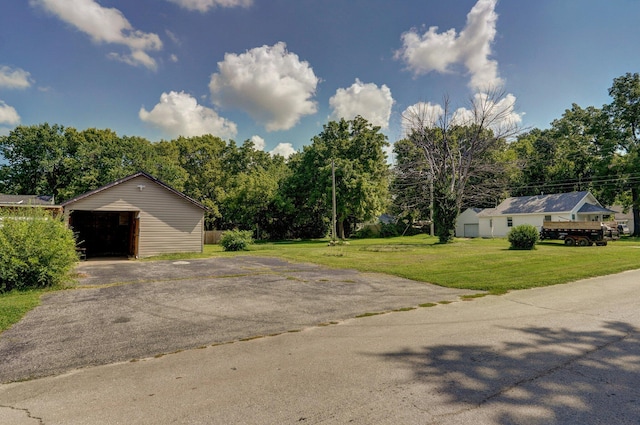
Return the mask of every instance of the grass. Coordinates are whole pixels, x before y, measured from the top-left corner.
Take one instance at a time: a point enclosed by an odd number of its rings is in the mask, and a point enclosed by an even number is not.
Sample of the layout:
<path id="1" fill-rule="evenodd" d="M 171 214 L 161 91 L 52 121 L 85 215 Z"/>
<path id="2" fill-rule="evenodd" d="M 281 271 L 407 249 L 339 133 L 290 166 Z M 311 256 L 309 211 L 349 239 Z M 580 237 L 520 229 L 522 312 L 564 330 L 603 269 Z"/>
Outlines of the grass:
<path id="1" fill-rule="evenodd" d="M 228 257 L 247 255 L 276 257 L 295 262 L 310 262 L 334 268 L 348 268 L 366 272 L 379 272 L 447 287 L 487 291 L 492 294 L 501 294 L 509 291 L 564 283 L 586 278 L 616 273 L 640 267 L 640 238 L 625 238 L 611 243 L 605 247 L 566 247 L 559 241 L 539 243 L 533 251 L 510 250 L 507 239 L 457 239 L 451 244 L 439 244 L 436 237 L 418 236 L 375 239 L 353 240 L 348 245 L 328 246 L 328 240 L 274 242 L 252 244 L 249 251 L 233 252 L 224 252 L 220 245 L 206 245 L 203 254 L 174 254 L 155 257 L 151 260 L 185 260 L 197 258 Z M 0 333 L 19 320 L 27 311 L 39 304 L 39 298 L 43 291 L 31 291 L 0 295 Z"/>
<path id="2" fill-rule="evenodd" d="M 17 323 L 26 313 L 40 304 L 40 296 L 46 291 L 42 290 L 33 290 L 29 291 L 21 291 L 23 292 L 14 291 L 0 295 L 0 332 L 5 330 L 15 323 Z"/>
<path id="3" fill-rule="evenodd" d="M 552 285 L 639 268 L 640 264 L 640 238 L 627 238 L 613 242 L 605 247 L 567 247 L 560 241 L 539 243 L 533 251 L 510 250 L 507 239 L 457 239 L 451 244 L 439 244 L 437 238 L 419 235 L 410 237 L 355 240 L 348 245 L 328 246 L 326 241 L 308 241 L 254 244 L 250 250 L 238 255 L 250 255 L 273 256 L 293 261 L 316 263 L 335 268 L 350 268 L 365 272 L 379 272 L 448 287 L 487 291 L 493 294 L 500 294 L 513 290 Z M 206 246 L 206 256 L 225 255 L 218 246 Z"/>

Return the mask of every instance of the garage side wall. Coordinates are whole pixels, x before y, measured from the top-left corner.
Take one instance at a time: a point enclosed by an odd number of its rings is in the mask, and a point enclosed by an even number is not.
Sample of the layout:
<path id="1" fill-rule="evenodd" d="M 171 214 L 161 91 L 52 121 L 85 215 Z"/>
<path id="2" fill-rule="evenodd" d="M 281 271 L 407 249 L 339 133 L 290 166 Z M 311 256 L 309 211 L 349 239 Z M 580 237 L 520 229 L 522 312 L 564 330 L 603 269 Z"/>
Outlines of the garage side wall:
<path id="1" fill-rule="evenodd" d="M 65 211 L 65 219 L 68 223 L 70 212 L 74 210 L 95 211 L 134 211 L 139 213 L 139 226 L 138 253 L 140 257 L 145 257 L 164 253 L 185 252 L 202 252 L 204 233 L 204 213 L 202 209 L 158 184 L 144 177 L 140 176 L 86 197 L 66 206 Z"/>

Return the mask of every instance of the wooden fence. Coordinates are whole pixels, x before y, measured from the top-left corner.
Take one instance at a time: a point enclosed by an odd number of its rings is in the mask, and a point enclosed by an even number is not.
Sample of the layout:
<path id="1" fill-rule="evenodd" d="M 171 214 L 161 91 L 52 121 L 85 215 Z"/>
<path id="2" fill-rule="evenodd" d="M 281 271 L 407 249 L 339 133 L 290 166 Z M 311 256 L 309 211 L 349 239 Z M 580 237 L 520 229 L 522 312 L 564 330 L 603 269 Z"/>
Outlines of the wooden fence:
<path id="1" fill-rule="evenodd" d="M 204 243 L 207 244 L 219 244 L 223 233 L 223 231 L 215 230 L 211 230 L 213 231 L 205 231 Z"/>

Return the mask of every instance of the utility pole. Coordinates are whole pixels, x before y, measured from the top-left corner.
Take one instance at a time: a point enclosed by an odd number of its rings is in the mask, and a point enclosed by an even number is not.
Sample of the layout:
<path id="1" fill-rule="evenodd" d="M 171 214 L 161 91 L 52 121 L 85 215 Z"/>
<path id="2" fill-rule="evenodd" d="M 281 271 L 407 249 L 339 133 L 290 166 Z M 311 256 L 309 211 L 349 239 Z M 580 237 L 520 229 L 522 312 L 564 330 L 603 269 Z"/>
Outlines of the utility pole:
<path id="1" fill-rule="evenodd" d="M 434 237 L 434 180 L 433 175 L 434 174 L 430 173 L 430 204 L 429 209 L 430 207 L 430 235 Z"/>
<path id="2" fill-rule="evenodd" d="M 333 158 L 331 163 L 332 167 L 332 239 L 334 242 L 337 240 L 336 235 L 336 219 L 337 221 L 336 212 L 336 191 L 335 168 L 335 163 Z"/>

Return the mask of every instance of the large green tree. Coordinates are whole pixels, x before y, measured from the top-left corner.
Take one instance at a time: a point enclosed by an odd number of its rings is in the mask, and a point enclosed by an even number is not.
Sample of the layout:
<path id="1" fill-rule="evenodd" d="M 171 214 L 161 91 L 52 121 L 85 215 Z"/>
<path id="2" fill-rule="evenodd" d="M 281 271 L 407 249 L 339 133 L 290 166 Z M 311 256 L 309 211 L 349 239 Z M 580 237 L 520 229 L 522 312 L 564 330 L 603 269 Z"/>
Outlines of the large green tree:
<path id="1" fill-rule="evenodd" d="M 207 229 L 219 228 L 219 222 L 221 218 L 220 205 L 226 194 L 227 173 L 224 167 L 223 159 L 226 147 L 226 142 L 218 137 L 209 135 L 186 137 L 180 137 L 173 142 L 177 148 L 180 167 L 186 171 L 187 177 L 184 183 L 185 194 L 197 200 L 207 207 L 206 223 Z"/>
<path id="2" fill-rule="evenodd" d="M 332 206 L 332 162 L 335 168 L 336 192 L 336 222 L 338 237 L 343 238 L 347 237 L 357 223 L 371 220 L 384 211 L 389 201 L 389 170 L 384 149 L 388 144 L 386 136 L 380 132 L 380 127 L 374 126 L 359 115 L 352 120 L 331 121 L 323 126 L 323 131 L 312 139 L 312 144 L 304 148 L 303 152 L 290 159 L 291 175 L 285 185 L 285 190 L 289 197 L 287 211 L 296 215 L 292 225 L 299 231 L 301 236 L 324 236 L 331 224 Z"/>
<path id="3" fill-rule="evenodd" d="M 615 165 L 619 180 L 623 188 L 631 194 L 630 199 L 634 220 L 633 235 L 640 235 L 640 176 L 638 172 L 640 168 L 640 73 L 628 73 L 622 76 L 615 78 L 609 92 L 613 100 L 606 108 L 614 125 L 620 130 L 621 135 L 619 139 L 618 150 L 621 154 Z"/>
<path id="4" fill-rule="evenodd" d="M 617 191 L 614 185 L 615 178 L 612 174 L 612 164 L 616 155 L 618 134 L 611 125 L 607 114 L 601 109 L 593 107 L 582 108 L 574 103 L 571 108 L 566 110 L 562 117 L 553 121 L 550 128 L 544 130 L 534 129 L 518 138 L 509 148 L 515 155 L 520 166 L 520 172 L 512 181 L 511 196 L 525 196 L 546 193 L 555 193 L 586 190 L 592 191 L 603 203 L 613 203 Z"/>
<path id="5" fill-rule="evenodd" d="M 78 133 L 78 144 L 74 174 L 67 191 L 69 196 L 74 196 L 97 188 L 116 180 L 139 171 L 145 171 L 151 173 L 156 161 L 156 155 L 151 142 L 143 138 L 137 137 L 119 136 L 113 131 L 109 129 L 102 129 L 90 128 Z"/>
<path id="6" fill-rule="evenodd" d="M 238 147 L 233 141 L 228 144 L 224 158 L 224 169 L 229 173 L 226 182 L 225 196 L 221 205 L 221 211 L 220 228 L 227 229 L 237 228 L 254 231 L 256 237 L 260 239 L 271 237 L 273 232 L 272 227 L 278 215 L 274 208 L 274 200 L 278 191 L 280 183 L 287 173 L 287 166 L 283 157 L 277 155 L 273 156 L 261 150 L 256 150 L 253 142 L 248 140 Z"/>
<path id="7" fill-rule="evenodd" d="M 79 143 L 78 133 L 74 129 L 46 123 L 40 125 L 26 126 L 18 126 L 6 136 L 0 136 L 0 154 L 7 163 L 0 166 L 0 192 L 11 194 L 29 194 L 52 195 L 58 200 L 67 197 L 67 188 L 75 176 L 74 172 L 77 162 L 77 151 Z"/>
<path id="8" fill-rule="evenodd" d="M 395 165 L 392 170 L 391 191 L 392 199 L 391 212 L 397 217 L 410 223 L 425 220 L 431 220 L 431 194 L 429 182 L 429 168 L 418 147 L 406 138 L 396 142 L 393 147 L 395 159 Z"/>

